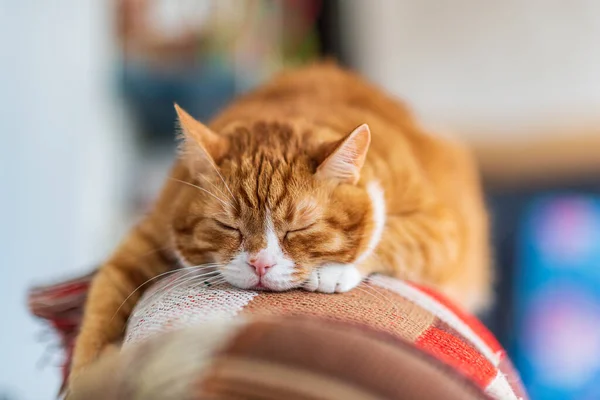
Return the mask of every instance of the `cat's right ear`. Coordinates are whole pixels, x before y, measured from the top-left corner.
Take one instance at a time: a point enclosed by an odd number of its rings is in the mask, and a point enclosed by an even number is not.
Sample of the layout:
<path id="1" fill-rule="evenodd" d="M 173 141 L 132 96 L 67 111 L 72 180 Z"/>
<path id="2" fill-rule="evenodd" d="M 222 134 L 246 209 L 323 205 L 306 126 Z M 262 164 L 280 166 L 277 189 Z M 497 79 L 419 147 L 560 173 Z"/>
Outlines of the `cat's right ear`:
<path id="1" fill-rule="evenodd" d="M 183 160 L 185 161 L 192 172 L 201 172 L 215 166 L 215 160 L 221 158 L 227 150 L 228 146 L 227 140 L 223 137 L 216 134 L 206 126 L 192 117 L 184 110 L 176 104 L 174 104 L 181 130 L 181 140 L 180 153 Z"/>

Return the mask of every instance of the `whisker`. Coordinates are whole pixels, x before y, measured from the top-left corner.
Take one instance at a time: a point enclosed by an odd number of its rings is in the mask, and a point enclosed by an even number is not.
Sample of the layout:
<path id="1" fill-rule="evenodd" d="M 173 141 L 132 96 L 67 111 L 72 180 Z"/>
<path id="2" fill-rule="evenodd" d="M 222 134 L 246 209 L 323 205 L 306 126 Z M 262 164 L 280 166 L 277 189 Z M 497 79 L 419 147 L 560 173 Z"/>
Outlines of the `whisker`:
<path id="1" fill-rule="evenodd" d="M 202 283 L 207 281 L 211 277 L 207 278 L 202 276 L 193 276 L 173 287 L 169 288 L 170 291 L 174 291 L 180 288 L 181 287 L 194 282 L 195 281 L 201 281 L 198 283 Z"/>
<path id="2" fill-rule="evenodd" d="M 171 245 L 164 245 L 166 246 L 155 248 L 145 253 L 134 255 L 126 254 L 124 255 L 127 260 L 131 261 L 135 261 L 156 253 L 162 251 L 171 249 Z"/>
<path id="3" fill-rule="evenodd" d="M 215 278 L 210 278 L 203 281 L 199 283 L 199 285 L 194 286 L 197 287 L 202 284 L 204 284 L 207 286 L 214 286 L 222 284 L 227 282 L 225 278 L 221 277 L 213 277 Z"/>
<path id="4" fill-rule="evenodd" d="M 199 264 L 201 265 L 191 266 L 185 267 L 177 269 L 178 272 L 187 271 L 190 273 L 200 272 L 205 273 L 212 273 L 216 272 L 216 268 L 218 267 L 218 264 Z M 184 276 L 189 274 L 187 273 L 182 275 L 184 275 Z M 177 279 L 181 277 L 176 278 Z"/>
<path id="5" fill-rule="evenodd" d="M 235 271 L 236 269 L 235 267 L 223 266 L 221 266 L 220 269 L 222 271 Z"/>
<path id="6" fill-rule="evenodd" d="M 195 275 L 190 278 L 202 278 L 209 279 L 220 276 L 220 271 L 215 268 L 219 266 L 217 265 L 211 265 L 212 270 L 204 273 Z M 169 285 L 174 286 L 172 285 L 178 283 L 183 280 L 191 274 L 189 273 L 177 278 L 175 281 L 170 283 Z M 163 292 L 172 289 L 171 287 L 165 287 Z M 197 271 L 191 271 L 193 273 Z M 203 267 L 206 265 L 204 263 Z"/>
<path id="7" fill-rule="evenodd" d="M 201 174 L 200 177 L 201 177 L 215 188 L 219 193 L 226 197 L 229 196 L 221 190 L 218 186 L 205 176 L 206 175 Z M 235 202 L 235 198 L 231 197 L 231 200 L 234 200 Z M 232 194 L 231 196 L 233 196 Z"/>
<path id="8" fill-rule="evenodd" d="M 219 171 L 217 167 L 214 163 L 211 157 L 207 157 L 210 164 L 221 180 L 227 190 L 230 194 L 233 200 L 235 201 L 235 197 L 230 189 L 226 183 L 223 177 Z M 237 212 L 237 210 L 234 206 L 234 208 Z"/>
<path id="9" fill-rule="evenodd" d="M 394 308 L 395 311 L 399 316 L 400 312 L 396 303 L 382 292 L 372 285 L 367 282 L 365 282 L 363 286 L 363 289 L 369 289 L 375 293 L 380 296 L 380 298 L 391 304 Z"/>
<path id="10" fill-rule="evenodd" d="M 168 290 L 174 285 L 178 283 L 183 280 L 190 275 L 197 273 L 201 273 L 194 276 L 203 277 L 220 274 L 218 268 L 222 267 L 221 264 L 215 263 L 209 263 L 203 264 L 182 268 L 179 270 L 182 271 L 189 270 L 189 272 L 185 273 L 180 276 L 176 277 L 172 282 L 170 282 L 162 288 L 156 293 L 163 293 Z"/>
<path id="11" fill-rule="evenodd" d="M 141 284 L 136 288 L 128 295 L 117 309 L 111 318 L 111 323 L 121 309 L 134 294 L 144 286 L 152 281 L 157 279 L 168 274 L 174 273 L 175 272 L 179 272 L 179 268 L 174 270 L 168 271 L 155 276 L 147 280 Z"/>
<path id="12" fill-rule="evenodd" d="M 111 318 L 111 322 L 122 308 L 133 295 L 144 286 L 149 283 L 163 276 L 177 272 L 182 272 L 180 271 L 189 269 L 194 271 L 191 272 L 195 272 L 199 268 L 205 267 L 205 265 L 199 265 L 201 266 L 188 267 L 180 268 L 164 272 L 153 277 L 147 280 L 140 285 L 131 292 L 125 299 L 117 309 Z"/>
<path id="13" fill-rule="evenodd" d="M 172 289 L 181 282 L 186 280 L 187 277 L 201 271 L 200 269 L 193 269 L 186 273 L 179 276 L 174 280 L 158 290 L 151 295 L 155 296 L 159 296 Z M 210 271 L 199 274 L 192 276 L 195 278 L 209 277 L 220 273 L 216 270 L 212 270 Z"/>
<path id="14" fill-rule="evenodd" d="M 145 308 L 150 304 L 155 303 L 157 299 L 161 299 L 162 295 L 170 291 L 175 291 L 181 287 L 193 282 L 197 280 L 203 280 L 207 279 L 203 276 L 192 276 L 165 290 L 159 292 L 153 293 L 145 299 L 144 303 L 138 305 L 138 312 L 144 312 Z"/>
<path id="15" fill-rule="evenodd" d="M 197 185 L 191 184 L 193 183 L 188 182 L 175 178 L 171 178 L 168 179 L 170 179 L 190 186 L 200 190 L 208 194 L 216 199 L 226 206 L 229 206 L 237 210 L 233 205 L 220 198 L 211 192 Z"/>
<path id="16" fill-rule="evenodd" d="M 207 278 L 207 280 L 213 280 L 217 279 L 218 280 L 222 279 L 225 280 L 225 278 L 220 272 L 215 276 Z"/>
<path id="17" fill-rule="evenodd" d="M 380 299 L 372 293 L 359 286 L 358 286 L 353 289 L 354 290 L 358 290 L 373 297 L 375 300 L 379 301 Z"/>
<path id="18" fill-rule="evenodd" d="M 189 275 L 193 275 L 193 277 L 203 278 L 210 278 L 214 276 L 218 276 L 219 272 L 216 270 L 213 270 L 199 274 L 195 274 L 196 271 L 192 271 L 179 277 L 172 282 L 171 282 L 163 288 L 163 292 L 169 290 L 171 286 L 172 286 L 186 279 Z"/>

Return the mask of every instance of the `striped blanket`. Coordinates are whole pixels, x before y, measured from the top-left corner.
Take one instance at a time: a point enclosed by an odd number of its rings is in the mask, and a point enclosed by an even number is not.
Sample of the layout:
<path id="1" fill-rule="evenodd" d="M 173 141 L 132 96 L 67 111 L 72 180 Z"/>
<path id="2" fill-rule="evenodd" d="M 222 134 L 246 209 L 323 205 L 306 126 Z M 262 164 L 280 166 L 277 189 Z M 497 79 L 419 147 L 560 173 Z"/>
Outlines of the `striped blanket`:
<path id="1" fill-rule="evenodd" d="M 212 286 L 193 280 L 187 284 L 177 273 L 147 290 L 131 316 L 121 352 L 106 357 L 89 370 L 78 384 L 73 394 L 75 399 L 316 399 L 527 399 L 519 378 L 502 348 L 486 328 L 475 318 L 463 312 L 437 293 L 427 288 L 386 277 L 375 276 L 351 292 L 333 295 L 296 291 L 278 293 L 241 290 L 225 285 Z M 35 288 L 30 292 L 29 303 L 33 314 L 48 320 L 61 335 L 67 354 L 65 369 L 67 375 L 68 358 L 81 316 L 81 309 L 91 276 L 61 284 Z"/>

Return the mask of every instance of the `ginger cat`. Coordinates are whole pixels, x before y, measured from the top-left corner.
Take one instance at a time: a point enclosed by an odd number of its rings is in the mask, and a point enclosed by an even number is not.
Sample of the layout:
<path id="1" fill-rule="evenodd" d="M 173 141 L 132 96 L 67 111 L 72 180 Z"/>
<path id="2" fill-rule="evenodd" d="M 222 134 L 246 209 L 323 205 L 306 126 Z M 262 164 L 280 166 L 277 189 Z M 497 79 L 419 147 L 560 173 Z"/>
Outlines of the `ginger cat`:
<path id="1" fill-rule="evenodd" d="M 469 310 L 478 312 L 489 302 L 491 283 L 487 220 L 477 170 L 469 153 L 461 145 L 429 136 L 411 116 L 407 108 L 357 76 L 332 64 L 320 64 L 281 74 L 266 85 L 238 99 L 207 127 L 176 106 L 182 131 L 182 152 L 152 211 L 131 231 L 95 277 L 89 295 L 81 331 L 77 340 L 72 368 L 75 375 L 96 359 L 111 342 L 117 341 L 142 290 L 133 291 L 146 281 L 178 266 L 201 266 L 208 263 L 228 282 L 240 288 L 278 291 L 297 288 L 328 293 L 352 290 L 367 275 L 377 272 L 433 286 Z"/>

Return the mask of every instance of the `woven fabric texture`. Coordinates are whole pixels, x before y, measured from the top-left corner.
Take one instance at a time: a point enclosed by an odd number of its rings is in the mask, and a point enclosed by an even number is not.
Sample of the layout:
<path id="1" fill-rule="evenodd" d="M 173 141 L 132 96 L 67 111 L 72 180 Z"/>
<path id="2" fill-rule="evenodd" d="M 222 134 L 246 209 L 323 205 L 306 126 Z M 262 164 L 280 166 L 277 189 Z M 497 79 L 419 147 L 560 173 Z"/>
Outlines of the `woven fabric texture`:
<path id="1" fill-rule="evenodd" d="M 380 341 L 395 349 L 397 358 L 389 361 L 390 365 L 410 359 L 415 365 L 428 364 L 431 373 L 443 375 L 476 398 L 509 399 L 527 399 L 520 380 L 504 351 L 488 330 L 475 318 L 465 313 L 436 292 L 424 287 L 382 276 L 374 276 L 351 292 L 332 295 L 305 292 L 300 290 L 281 293 L 239 290 L 223 284 L 214 286 L 187 278 L 183 271 L 156 284 L 146 292 L 132 314 L 124 340 L 124 350 L 119 365 L 138 365 L 142 358 L 147 368 L 125 368 L 114 386 L 148 393 L 161 391 L 141 387 L 131 388 L 131 382 L 162 382 L 161 388 L 179 389 L 178 395 L 199 398 L 210 393 L 218 398 L 245 398 L 239 393 L 230 391 L 232 385 L 252 393 L 268 398 L 265 393 L 283 389 L 289 399 L 295 393 L 302 398 L 298 388 L 291 388 L 286 375 L 303 376 L 307 381 L 327 386 L 327 376 L 334 375 L 342 382 L 356 381 L 355 373 L 360 370 L 374 380 L 367 380 L 361 388 L 341 386 L 336 388 L 344 393 L 357 389 L 352 398 L 407 398 L 411 397 L 388 397 L 393 391 L 393 376 L 383 369 L 363 370 L 340 361 L 340 354 L 368 351 L 355 346 L 367 346 L 366 342 L 354 343 L 352 338 L 342 347 L 332 347 L 340 333 L 355 329 L 362 329 L 361 338 L 367 334 L 373 341 L 368 346 Z M 54 321 L 47 303 L 41 308 L 41 300 L 51 298 L 48 293 L 57 293 L 61 285 L 35 289 L 30 297 L 30 305 L 35 314 Z M 265 347 L 265 329 L 280 333 L 286 331 L 288 347 L 282 346 L 277 349 Z M 297 328 L 305 331 L 306 341 L 313 335 L 313 349 L 297 337 L 294 342 L 287 326 L 308 317 L 311 321 Z M 239 383 L 263 378 L 274 372 L 270 368 L 278 366 L 276 375 L 288 385 L 284 388 L 276 388 L 277 382 L 265 381 L 260 388 Z M 224 355 L 233 349 L 258 349 L 263 351 L 241 360 Z M 324 348 L 337 349 L 329 359 L 339 359 L 325 371 Z M 249 376 L 224 376 L 219 365 L 226 365 L 228 371 L 248 371 Z M 168 376 L 177 376 L 179 384 L 170 388 L 163 377 L 156 376 L 158 370 Z M 330 339 L 317 335 L 318 326 L 329 326 Z M 302 355 L 291 356 L 301 344 L 305 346 Z M 138 374 L 129 380 L 123 377 L 132 375 L 133 370 Z M 96 376 L 93 381 L 102 383 L 103 379 Z M 114 374 L 118 367 L 106 368 Z M 250 380 L 250 370 L 258 375 Z M 152 375 L 140 379 L 144 373 Z"/>

